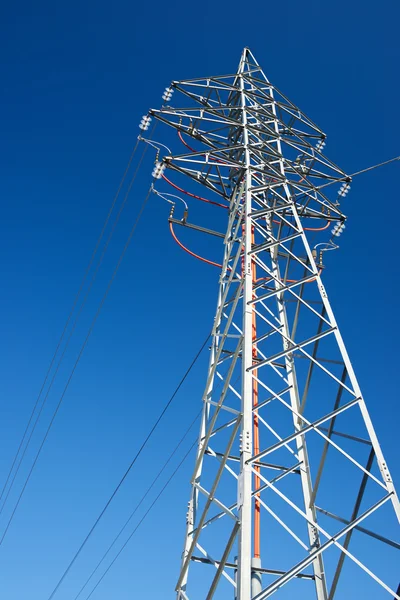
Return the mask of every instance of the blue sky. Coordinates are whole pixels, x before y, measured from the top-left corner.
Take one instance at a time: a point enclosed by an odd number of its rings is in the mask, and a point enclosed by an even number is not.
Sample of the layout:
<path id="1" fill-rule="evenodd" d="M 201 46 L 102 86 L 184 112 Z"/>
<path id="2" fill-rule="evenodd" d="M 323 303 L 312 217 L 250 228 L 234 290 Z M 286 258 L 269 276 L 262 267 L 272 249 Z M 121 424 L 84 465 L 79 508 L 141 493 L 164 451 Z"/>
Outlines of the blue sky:
<path id="1" fill-rule="evenodd" d="M 162 90 L 173 79 L 234 72 L 243 46 L 248 45 L 272 82 L 328 133 L 327 155 L 349 173 L 400 154 L 400 123 L 395 119 L 400 48 L 396 38 L 400 11 L 397 2 L 299 2 L 244 4 L 238 1 L 194 4 L 178 1 L 169 7 L 160 1 L 139 4 L 117 0 L 113 2 L 33 3 L 5 4 L 1 9 L 0 65 L 2 134 L 0 148 L 2 215 L 0 224 L 2 341 L 0 483 L 5 477 L 87 263 L 139 130 L 140 117 L 152 106 L 160 106 Z M 217 291 L 217 272 L 182 253 L 168 236 L 167 208 L 152 198 L 115 282 L 0 553 L 0 594 L 8 600 L 46 600 L 143 438 L 211 327 Z M 397 460 L 398 411 L 396 376 L 400 327 L 396 314 L 398 242 L 397 199 L 399 163 L 359 177 L 354 183 L 345 210 L 350 219 L 339 251 L 330 257 L 325 283 L 391 469 L 399 484 Z M 146 592 L 151 578 L 155 597 L 171 598 L 179 562 L 192 463 L 189 458 L 167 492 L 93 596 L 96 600 L 137 598 Z M 166 456 L 199 409 L 207 359 L 204 354 L 107 515 L 57 595 L 56 600 L 72 599 Z M 37 447 L 111 272 L 150 181 L 151 163 L 146 161 L 86 308 L 34 442 Z M 154 574 L 154 556 L 160 563 Z"/>

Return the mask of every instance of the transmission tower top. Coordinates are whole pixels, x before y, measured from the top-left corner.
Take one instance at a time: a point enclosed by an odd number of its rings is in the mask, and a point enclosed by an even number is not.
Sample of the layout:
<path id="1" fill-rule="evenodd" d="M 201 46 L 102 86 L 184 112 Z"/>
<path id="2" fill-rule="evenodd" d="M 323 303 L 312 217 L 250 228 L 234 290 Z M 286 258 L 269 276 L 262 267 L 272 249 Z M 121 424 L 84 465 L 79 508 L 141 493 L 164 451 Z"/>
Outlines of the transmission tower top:
<path id="1" fill-rule="evenodd" d="M 223 243 L 223 261 L 188 253 L 220 269 L 219 287 L 197 453 L 192 478 L 181 567 L 176 586 L 177 600 L 263 600 L 275 593 L 279 599 L 347 600 L 358 597 L 371 600 L 400 598 L 397 588 L 399 543 L 391 539 L 400 516 L 398 497 L 322 281 L 324 252 L 338 248 L 337 241 L 344 230 L 346 218 L 340 205 L 350 190 L 351 178 L 324 155 L 326 134 L 269 81 L 248 48 L 244 50 L 236 74 L 175 81 L 165 91 L 163 108 L 150 111 L 140 126 L 145 133 L 152 117 L 176 131 L 176 136 L 164 136 L 162 142 L 145 140 L 156 148 L 153 191 L 169 202 L 182 204 L 183 216 L 178 220 L 172 209 L 169 220 L 172 234 L 181 247 L 187 249 L 177 237 L 176 229 L 217 236 Z M 202 225 L 189 222 L 192 203 L 200 201 L 206 204 Z M 370 399 L 384 408 L 381 397 Z M 223 223 L 224 231 L 214 230 Z"/>

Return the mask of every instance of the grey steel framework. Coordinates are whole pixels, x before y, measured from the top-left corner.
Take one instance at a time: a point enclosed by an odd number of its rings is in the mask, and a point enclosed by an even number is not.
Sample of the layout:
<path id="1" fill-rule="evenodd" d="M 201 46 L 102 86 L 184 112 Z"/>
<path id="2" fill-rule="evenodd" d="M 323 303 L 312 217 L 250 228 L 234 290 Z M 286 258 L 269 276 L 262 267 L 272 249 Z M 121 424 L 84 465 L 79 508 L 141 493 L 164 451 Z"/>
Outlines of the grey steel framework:
<path id="1" fill-rule="evenodd" d="M 197 455 L 192 478 L 182 561 L 176 588 L 178 600 L 238 599 L 293 598 L 306 599 L 399 598 L 398 587 L 398 543 L 391 538 L 400 518 L 399 500 L 322 281 L 324 251 L 336 248 L 336 238 L 344 229 L 345 217 L 340 204 L 350 188 L 350 178 L 322 153 L 326 135 L 290 101 L 270 83 L 248 49 L 244 50 L 236 74 L 173 82 L 163 95 L 168 104 L 173 95 L 175 108 L 167 105 L 148 114 L 177 130 L 188 149 L 182 154 L 167 154 L 155 167 L 156 187 L 166 187 L 161 177 L 184 181 L 196 193 L 229 205 L 217 304 Z M 175 224 L 188 225 L 186 212 L 182 221 L 171 219 Z M 385 404 L 384 392 L 372 401 Z"/>

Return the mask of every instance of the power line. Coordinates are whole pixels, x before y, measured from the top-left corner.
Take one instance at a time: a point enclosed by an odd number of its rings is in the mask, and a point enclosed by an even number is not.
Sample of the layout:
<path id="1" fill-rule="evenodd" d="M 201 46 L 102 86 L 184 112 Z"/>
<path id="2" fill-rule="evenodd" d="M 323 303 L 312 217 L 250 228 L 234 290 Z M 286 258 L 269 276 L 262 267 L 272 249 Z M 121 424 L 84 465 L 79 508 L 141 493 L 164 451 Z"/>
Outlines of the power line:
<path id="1" fill-rule="evenodd" d="M 361 170 L 350 175 L 350 177 L 354 177 L 355 176 L 380 167 L 393 162 L 400 160 L 400 156 L 399 156 L 388 160 L 372 166 Z"/>
<path id="2" fill-rule="evenodd" d="M 16 469 L 13 476 L 12 480 L 0 510 L 1 515 L 13 486 L 42 413 L 67 350 L 81 314 L 97 276 L 99 270 L 120 218 L 143 160 L 147 150 L 147 146 L 145 146 L 140 159 L 133 175 L 130 181 L 126 192 L 114 222 L 99 259 L 85 295 L 82 301 L 63 350 L 58 362 L 54 373 L 47 390 L 43 401 Z M 76 307 L 78 298 L 82 291 L 83 286 L 95 256 L 95 252 L 92 257 L 72 309 L 66 324 L 50 366 L 40 393 L 41 394 L 47 380 L 55 358 L 73 313 Z M 38 404 L 37 400 L 35 407 L 24 435 L 24 438 Z M 125 178 L 132 160 L 130 159 L 128 166 L 124 174 Z M 105 225 L 102 230 L 101 237 L 104 235 Z M 111 210 L 107 218 L 107 224 L 111 214 Z M 96 254 L 98 249 L 99 244 L 96 244 Z M 137 147 L 137 143 L 131 157 L 135 152 Z M 119 194 L 122 184 L 120 184 L 118 194 Z M 11 471 L 6 481 L 8 482 Z M 15 465 L 16 459 L 12 464 Z M 115 200 L 112 205 L 115 206 Z M 22 442 L 18 450 L 20 450 Z"/>
<path id="3" fill-rule="evenodd" d="M 333 180 L 323 184 L 315 188 L 316 191 L 320 191 L 322 189 L 333 185 L 339 183 L 337 182 L 345 181 L 348 177 L 352 178 L 359 175 L 369 171 L 374 170 L 383 166 L 400 160 L 400 156 L 398 156 L 382 162 L 363 169 L 346 176 L 338 180 Z"/>
<path id="4" fill-rule="evenodd" d="M 112 542 L 95 567 L 88 578 L 73 600 L 77 600 L 103 562 L 128 525 L 154 486 L 172 459 L 194 425 L 197 421 L 203 409 L 201 409 L 189 426 L 180 440 L 171 453 L 146 491 L 143 495 L 118 533 L 114 538 Z"/>
<path id="5" fill-rule="evenodd" d="M 17 450 L 0 494 L 0 501 L 1 501 L 22 447 L 36 410 L 50 373 L 71 319 L 74 312 L 83 288 L 89 273 L 108 224 L 130 167 L 139 143 L 139 138 L 130 156 L 127 166 L 119 184 L 118 188 L 96 243 L 90 259 L 85 271 L 77 293 L 66 321 L 62 332 L 51 360 L 37 398 Z"/>
<path id="6" fill-rule="evenodd" d="M 159 424 L 183 384 L 199 357 L 207 343 L 210 336 L 209 333 L 177 386 L 141 445 L 134 457 L 97 518 L 72 559 L 47 600 L 52 600 L 73 565 L 97 526 L 103 516 L 131 470 Z M 151 192 L 150 189 L 146 199 L 147 200 Z"/>
<path id="7" fill-rule="evenodd" d="M 133 517 L 144 501 L 172 459 L 203 411 L 202 407 L 186 430 L 184 434 L 167 459 L 140 500 L 130 515 L 101 558 L 73 600 L 78 600 L 79 597 L 105 559 L 128 525 Z M 213 389 L 217 390 L 221 386 L 217 386 Z M 234 384 L 235 385 L 239 378 L 238 377 Z"/>
<path id="8" fill-rule="evenodd" d="M 116 276 L 134 233 L 151 194 L 151 187 L 150 187 L 144 200 L 130 232 L 126 243 L 121 253 L 116 266 L 109 281 L 105 292 L 102 298 L 96 313 L 89 328 L 87 335 L 82 345 L 79 353 L 59 400 L 40 446 L 38 450 L 30 470 L 27 476 L 23 487 L 20 493 L 13 511 L 11 514 L 4 532 L 0 540 L 0 545 L 2 544 L 10 526 L 28 483 L 41 452 L 63 400 L 70 383 L 81 358 L 102 308 L 110 290 L 112 284 Z"/>
<path id="9" fill-rule="evenodd" d="M 184 456 L 171 475 L 147 510 L 134 529 L 117 554 L 112 561 L 95 586 L 85 600 L 89 600 L 92 595 L 99 585 L 116 561 L 131 539 L 145 519 L 151 511 L 154 506 L 166 489 L 172 480 L 183 463 L 189 455 L 192 450 L 197 443 L 197 439 L 196 439 Z"/>
<path id="10" fill-rule="evenodd" d="M 105 559 L 128 525 L 133 517 L 152 489 L 169 463 L 172 459 L 203 411 L 203 407 L 188 427 L 182 437 L 169 456 L 136 506 L 132 512 L 99 561 L 73 600 L 78 600 L 79 597 Z M 222 385 L 222 380 L 219 386 L 218 385 L 213 389 L 216 390 Z M 234 384 L 235 386 L 240 377 L 235 380 Z"/>

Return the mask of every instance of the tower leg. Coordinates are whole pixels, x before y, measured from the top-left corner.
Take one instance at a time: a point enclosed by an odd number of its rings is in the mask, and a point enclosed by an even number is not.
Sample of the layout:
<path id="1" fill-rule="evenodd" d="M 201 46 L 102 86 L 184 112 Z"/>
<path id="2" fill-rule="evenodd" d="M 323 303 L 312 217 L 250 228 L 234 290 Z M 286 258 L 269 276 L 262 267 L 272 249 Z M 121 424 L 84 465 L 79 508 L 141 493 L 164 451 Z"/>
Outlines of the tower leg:
<path id="1" fill-rule="evenodd" d="M 251 582 L 252 594 L 252 598 L 255 598 L 262 590 L 262 577 L 260 571 L 255 569 L 261 569 L 261 559 L 253 557 L 252 560 L 252 577 Z"/>

